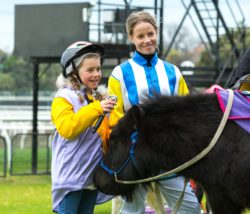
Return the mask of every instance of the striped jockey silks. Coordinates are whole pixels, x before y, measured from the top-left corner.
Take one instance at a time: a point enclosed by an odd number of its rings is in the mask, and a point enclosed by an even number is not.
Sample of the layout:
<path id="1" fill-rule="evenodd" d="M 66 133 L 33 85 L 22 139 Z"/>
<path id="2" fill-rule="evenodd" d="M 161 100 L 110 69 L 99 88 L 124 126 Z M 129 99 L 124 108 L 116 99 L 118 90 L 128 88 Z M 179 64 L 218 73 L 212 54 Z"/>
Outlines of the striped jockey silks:
<path id="1" fill-rule="evenodd" d="M 134 56 L 130 59 L 115 68 L 112 75 L 115 79 L 118 79 L 121 85 L 122 95 L 123 95 L 124 107 L 125 113 L 132 105 L 141 103 L 146 96 L 152 96 L 155 94 L 174 95 L 178 95 L 179 83 L 181 76 L 179 69 L 175 66 L 169 63 L 158 58 L 156 53 L 151 60 L 151 64 L 149 65 L 146 59 L 145 59 L 137 52 L 135 52 Z"/>

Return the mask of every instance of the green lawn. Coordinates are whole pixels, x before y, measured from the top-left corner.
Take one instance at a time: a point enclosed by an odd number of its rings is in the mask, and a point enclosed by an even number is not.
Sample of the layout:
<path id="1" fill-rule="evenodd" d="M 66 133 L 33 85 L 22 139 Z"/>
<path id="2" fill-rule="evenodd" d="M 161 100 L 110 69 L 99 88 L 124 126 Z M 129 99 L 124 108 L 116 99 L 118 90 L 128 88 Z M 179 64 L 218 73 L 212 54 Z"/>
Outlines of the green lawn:
<path id="1" fill-rule="evenodd" d="M 0 178 L 0 213 L 3 214 L 52 214 L 51 209 L 51 191 L 50 176 L 46 175 L 40 176 L 9 176 L 6 178 Z M 95 214 L 111 214 L 111 202 L 104 203 L 106 204 L 96 206 Z"/>
<path id="2" fill-rule="evenodd" d="M 51 210 L 51 180 L 49 175 L 39 175 L 33 176 L 29 175 L 17 176 L 17 174 L 30 174 L 31 172 L 32 154 L 31 149 L 32 135 L 27 134 L 27 135 L 20 134 L 20 135 L 15 136 L 12 154 L 12 170 L 13 176 L 8 175 L 7 178 L 0 177 L 0 214 L 54 214 Z M 51 152 L 47 145 L 48 141 L 48 135 L 39 135 L 39 145 L 37 165 L 37 171 L 40 173 L 46 173 L 50 171 Z M 111 201 L 104 204 L 96 206 L 95 214 L 111 214 Z M 0 142 L 0 176 L 4 175 L 3 174 L 4 148 Z"/>
<path id="3" fill-rule="evenodd" d="M 0 213 L 3 214 L 54 214 L 51 211 L 51 191 L 50 176 L 46 175 L 38 176 L 9 176 L 6 178 L 0 178 Z M 95 214 L 111 214 L 111 201 L 104 204 L 96 206 Z M 243 214 L 250 214 L 250 211 L 247 211 Z"/>
<path id="4" fill-rule="evenodd" d="M 43 175 L 35 176 L 28 175 L 24 176 L 9 176 L 5 178 L 0 177 L 0 210 L 0 214 L 53 214 L 51 211 L 51 181 L 49 175 Z M 13 174 L 26 173 L 31 173 L 31 143 L 26 143 L 23 149 L 17 142 L 15 145 L 12 158 L 13 158 L 13 162 L 12 171 Z M 43 140 L 43 147 L 40 143 L 38 154 L 38 172 L 48 172 L 50 164 L 50 153 L 47 149 L 45 140 Z M 111 214 L 111 201 L 104 204 L 96 206 L 95 214 Z M 0 176 L 3 174 L 3 148 L 0 147 Z M 243 213 L 246 214 L 250 214 L 250 210 Z M 26 140 L 30 140 L 27 136 Z"/>
<path id="5" fill-rule="evenodd" d="M 15 174 L 31 174 L 32 162 L 32 135 L 28 134 L 27 135 L 23 134 L 20 134 L 15 136 L 13 141 L 12 162 L 12 173 Z M 37 162 L 37 171 L 40 172 L 44 173 L 49 172 L 51 163 L 50 164 L 51 158 L 51 150 L 49 146 L 47 144 L 49 143 L 47 138 L 49 137 L 46 135 L 39 135 L 38 137 L 38 141 Z"/>

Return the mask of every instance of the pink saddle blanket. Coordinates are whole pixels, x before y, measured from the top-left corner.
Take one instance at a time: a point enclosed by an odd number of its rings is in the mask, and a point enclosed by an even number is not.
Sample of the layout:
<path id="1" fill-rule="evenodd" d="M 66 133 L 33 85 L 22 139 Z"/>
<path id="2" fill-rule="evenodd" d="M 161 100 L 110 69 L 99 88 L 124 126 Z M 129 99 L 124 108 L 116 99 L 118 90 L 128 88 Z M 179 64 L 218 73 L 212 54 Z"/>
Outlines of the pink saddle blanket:
<path id="1" fill-rule="evenodd" d="M 228 119 L 233 120 L 240 126 L 250 134 L 250 98 L 248 93 L 247 95 L 247 93 L 235 90 L 234 93 L 234 98 L 232 108 Z M 220 105 L 222 111 L 225 112 L 225 110 L 227 102 L 229 95 L 228 91 L 226 90 L 215 89 L 215 93 L 217 94 L 218 101 Z"/>

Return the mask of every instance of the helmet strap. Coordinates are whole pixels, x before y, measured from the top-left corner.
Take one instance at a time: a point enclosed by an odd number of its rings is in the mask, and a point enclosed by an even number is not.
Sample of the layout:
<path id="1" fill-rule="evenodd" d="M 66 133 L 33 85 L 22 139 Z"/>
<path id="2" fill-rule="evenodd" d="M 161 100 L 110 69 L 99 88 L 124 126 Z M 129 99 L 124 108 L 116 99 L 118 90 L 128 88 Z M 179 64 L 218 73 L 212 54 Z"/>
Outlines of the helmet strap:
<path id="1" fill-rule="evenodd" d="M 79 73 L 73 61 L 71 63 L 73 68 L 73 72 L 76 76 L 79 82 L 83 84 L 83 83 L 80 78 Z"/>

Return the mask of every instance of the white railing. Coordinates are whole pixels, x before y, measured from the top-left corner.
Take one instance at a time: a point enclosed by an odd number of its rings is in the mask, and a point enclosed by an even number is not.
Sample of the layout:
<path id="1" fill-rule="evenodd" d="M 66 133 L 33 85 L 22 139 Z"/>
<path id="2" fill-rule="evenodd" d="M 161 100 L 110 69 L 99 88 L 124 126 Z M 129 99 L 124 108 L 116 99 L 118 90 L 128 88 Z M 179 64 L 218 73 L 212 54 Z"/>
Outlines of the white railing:
<path id="1" fill-rule="evenodd" d="M 6 106 L 0 106 L 0 135 L 5 138 L 7 146 L 7 160 L 9 164 L 11 160 L 11 141 L 13 136 L 20 133 L 24 134 L 31 133 L 32 133 L 33 126 L 32 121 L 33 121 L 33 117 L 32 108 L 28 109 L 26 108 L 29 106 L 11 106 L 11 108 L 6 108 Z M 38 113 L 38 118 L 37 127 L 38 133 L 42 134 L 47 133 L 51 133 L 54 131 L 54 127 L 52 123 L 51 122 L 49 109 L 43 108 L 39 108 Z M 22 142 L 20 143 L 21 147 L 22 147 Z"/>

